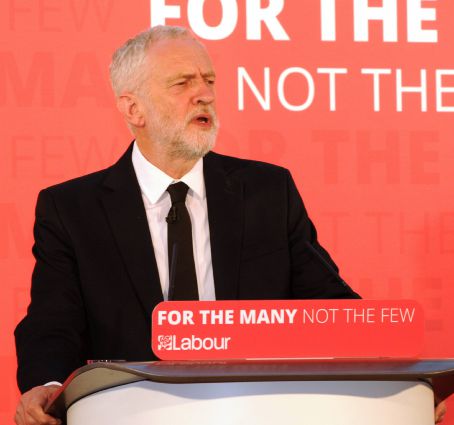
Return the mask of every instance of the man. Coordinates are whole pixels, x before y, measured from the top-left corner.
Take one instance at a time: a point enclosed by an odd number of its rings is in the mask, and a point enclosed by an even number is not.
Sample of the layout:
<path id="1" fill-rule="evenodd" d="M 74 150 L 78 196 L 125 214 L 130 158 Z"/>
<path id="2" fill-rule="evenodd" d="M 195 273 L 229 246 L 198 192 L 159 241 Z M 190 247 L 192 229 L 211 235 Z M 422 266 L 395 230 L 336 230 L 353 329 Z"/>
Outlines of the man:
<path id="1" fill-rule="evenodd" d="M 164 299 L 192 299 L 171 294 L 186 291 L 191 279 L 196 299 L 359 298 L 337 275 L 337 268 L 325 250 L 318 244 L 315 229 L 309 219 L 288 171 L 272 165 L 222 156 L 209 152 L 214 147 L 218 126 L 215 105 L 215 73 L 205 48 L 185 29 L 176 27 L 156 27 L 135 37 L 115 52 L 111 66 L 111 78 L 119 109 L 135 137 L 135 141 L 119 161 L 108 169 L 46 189 L 37 198 L 34 253 L 36 260 L 32 283 L 32 299 L 27 315 L 16 329 L 19 386 L 23 394 L 16 413 L 16 424 L 56 424 L 60 421 L 44 413 L 43 407 L 58 385 L 43 385 L 64 381 L 70 373 L 90 359 L 123 359 L 133 361 L 154 359 L 150 346 L 150 318 L 153 307 Z M 190 247 L 177 238 L 172 223 L 188 216 Z M 179 201 L 173 192 L 175 182 L 185 190 Z M 184 285 L 179 285 L 179 273 L 185 274 Z M 185 268 L 178 273 L 182 261 Z"/>

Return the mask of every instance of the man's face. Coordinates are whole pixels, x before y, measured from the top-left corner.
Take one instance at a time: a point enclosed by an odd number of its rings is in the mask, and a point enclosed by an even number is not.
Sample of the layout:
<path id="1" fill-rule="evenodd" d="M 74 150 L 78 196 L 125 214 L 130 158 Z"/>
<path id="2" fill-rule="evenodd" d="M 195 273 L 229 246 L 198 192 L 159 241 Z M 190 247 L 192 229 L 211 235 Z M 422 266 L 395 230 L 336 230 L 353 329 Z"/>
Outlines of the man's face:
<path id="1" fill-rule="evenodd" d="M 218 128 L 215 105 L 215 92 L 214 88 L 215 74 L 209 57 L 204 47 L 192 39 L 180 39 L 159 41 L 150 48 L 147 75 L 141 91 L 146 110 L 145 121 L 148 138 L 171 157 L 190 160 L 202 157 L 214 146 Z"/>

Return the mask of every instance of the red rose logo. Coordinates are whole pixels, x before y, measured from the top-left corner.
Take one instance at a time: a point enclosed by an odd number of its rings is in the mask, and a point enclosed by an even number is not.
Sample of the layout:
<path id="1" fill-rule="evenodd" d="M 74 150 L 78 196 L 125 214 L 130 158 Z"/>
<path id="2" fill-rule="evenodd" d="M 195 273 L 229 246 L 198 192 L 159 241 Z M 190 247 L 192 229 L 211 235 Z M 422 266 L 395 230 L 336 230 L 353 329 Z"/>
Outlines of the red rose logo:
<path id="1" fill-rule="evenodd" d="M 172 348 L 173 336 L 169 335 L 161 335 L 159 336 L 158 337 L 158 350 L 169 350 Z"/>

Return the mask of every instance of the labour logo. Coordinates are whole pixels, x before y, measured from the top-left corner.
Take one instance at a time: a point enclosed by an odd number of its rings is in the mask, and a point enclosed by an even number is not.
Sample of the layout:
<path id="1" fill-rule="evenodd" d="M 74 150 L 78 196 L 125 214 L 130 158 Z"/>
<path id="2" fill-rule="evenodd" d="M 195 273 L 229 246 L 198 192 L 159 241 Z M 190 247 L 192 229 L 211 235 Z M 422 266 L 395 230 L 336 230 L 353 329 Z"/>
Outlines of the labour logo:
<path id="1" fill-rule="evenodd" d="M 158 350 L 171 350 L 172 348 L 173 336 L 169 335 L 159 335 L 158 338 Z"/>

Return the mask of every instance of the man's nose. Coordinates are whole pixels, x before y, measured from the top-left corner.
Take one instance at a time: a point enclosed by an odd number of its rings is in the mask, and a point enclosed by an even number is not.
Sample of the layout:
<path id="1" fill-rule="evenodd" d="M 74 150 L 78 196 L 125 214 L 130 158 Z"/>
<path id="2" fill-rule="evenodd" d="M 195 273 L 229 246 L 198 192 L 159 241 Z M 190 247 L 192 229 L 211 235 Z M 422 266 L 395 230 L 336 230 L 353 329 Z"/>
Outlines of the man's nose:
<path id="1" fill-rule="evenodd" d="M 209 104 L 215 102 L 215 91 L 213 85 L 206 81 L 202 81 L 198 83 L 192 100 L 194 104 Z"/>

